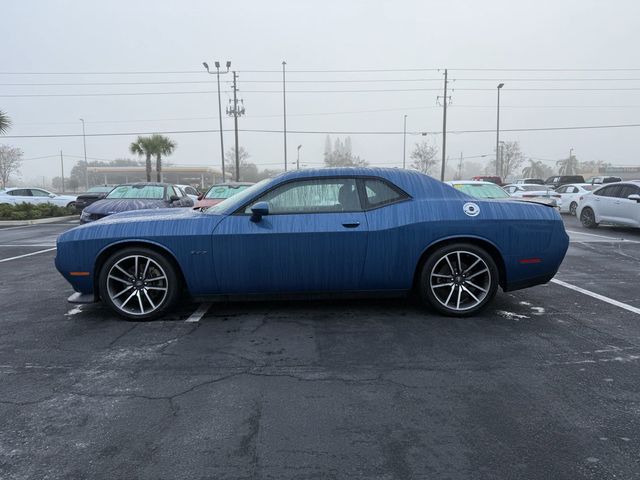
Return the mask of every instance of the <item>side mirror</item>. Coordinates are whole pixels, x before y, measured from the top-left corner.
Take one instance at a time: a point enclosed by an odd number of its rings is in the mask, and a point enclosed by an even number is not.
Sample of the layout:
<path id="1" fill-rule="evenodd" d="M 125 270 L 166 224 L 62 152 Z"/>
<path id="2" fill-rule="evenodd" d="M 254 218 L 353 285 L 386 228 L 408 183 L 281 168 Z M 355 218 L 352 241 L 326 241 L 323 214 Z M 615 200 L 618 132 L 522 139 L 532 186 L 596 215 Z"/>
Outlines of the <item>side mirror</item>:
<path id="1" fill-rule="evenodd" d="M 55 194 L 51 193 L 50 195 L 49 193 L 49 198 L 55 198 L 56 196 Z"/>
<path id="2" fill-rule="evenodd" d="M 170 203 L 173 203 L 180 200 L 181 198 L 179 196 L 175 195 L 171 195 L 169 198 Z"/>
<path id="3" fill-rule="evenodd" d="M 269 214 L 269 206 L 268 202 L 258 202 L 251 207 L 252 214 L 249 220 L 253 222 L 258 222 L 265 216 Z"/>
<path id="4" fill-rule="evenodd" d="M 638 194 L 632 194 L 627 197 L 629 200 L 633 200 L 637 202 L 638 203 L 640 203 L 640 195 Z"/>
<path id="5" fill-rule="evenodd" d="M 204 193 L 199 193 L 197 196 L 197 200 L 199 200 L 199 201 L 203 199 L 204 197 Z"/>

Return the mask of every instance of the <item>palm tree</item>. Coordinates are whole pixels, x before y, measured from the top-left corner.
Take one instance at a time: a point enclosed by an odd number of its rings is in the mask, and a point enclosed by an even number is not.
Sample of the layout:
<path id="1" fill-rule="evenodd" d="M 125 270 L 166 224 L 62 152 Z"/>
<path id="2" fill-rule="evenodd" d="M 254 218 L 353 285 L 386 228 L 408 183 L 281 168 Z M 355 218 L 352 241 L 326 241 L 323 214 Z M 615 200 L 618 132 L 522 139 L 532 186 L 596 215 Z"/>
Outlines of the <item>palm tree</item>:
<path id="1" fill-rule="evenodd" d="M 145 155 L 146 165 L 146 178 L 147 182 L 151 182 L 151 157 L 155 152 L 155 146 L 152 141 L 151 137 L 146 137 L 138 136 L 137 141 L 130 144 L 130 152 L 141 156 Z"/>
<path id="2" fill-rule="evenodd" d="M 12 123 L 10 119 L 6 113 L 4 111 L 0 110 L 0 134 L 2 134 L 9 130 L 10 127 Z"/>
<path id="3" fill-rule="evenodd" d="M 557 166 L 559 166 L 559 175 L 570 175 L 574 174 L 579 170 L 580 164 L 576 157 L 574 155 L 570 155 L 570 157 L 565 159 L 558 160 L 556 163 Z"/>
<path id="4" fill-rule="evenodd" d="M 167 137 L 157 134 L 155 134 L 150 137 L 150 140 L 153 146 L 152 152 L 156 157 L 156 167 L 157 181 L 160 182 L 161 180 L 162 162 L 162 156 L 167 156 L 172 154 L 176 147 L 176 143 L 172 141 Z"/>
<path id="5" fill-rule="evenodd" d="M 537 161 L 533 159 L 529 159 L 529 165 L 523 169 L 522 174 L 524 177 L 533 178 L 544 178 L 545 174 L 545 167 L 542 161 Z"/>

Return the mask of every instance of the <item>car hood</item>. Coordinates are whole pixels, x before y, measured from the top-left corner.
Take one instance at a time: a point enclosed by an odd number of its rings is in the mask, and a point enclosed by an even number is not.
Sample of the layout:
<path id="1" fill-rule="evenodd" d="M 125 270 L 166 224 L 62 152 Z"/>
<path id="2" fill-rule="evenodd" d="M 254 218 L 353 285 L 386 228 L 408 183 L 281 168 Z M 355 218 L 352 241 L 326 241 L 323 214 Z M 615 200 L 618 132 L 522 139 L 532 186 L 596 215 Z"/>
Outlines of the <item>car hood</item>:
<path id="1" fill-rule="evenodd" d="M 108 217 L 100 220 L 100 224 L 104 224 L 125 223 L 135 221 L 141 221 L 148 220 L 152 221 L 167 220 L 173 220 L 203 215 L 203 213 L 195 211 L 190 208 L 153 208 L 151 209 L 146 209 L 130 210 L 111 215 Z"/>
<path id="2" fill-rule="evenodd" d="M 96 214 L 109 215 L 132 210 L 149 209 L 165 209 L 167 206 L 164 200 L 141 199 L 104 199 L 96 202 L 85 208 L 84 211 L 90 214 Z"/>
<path id="3" fill-rule="evenodd" d="M 533 203 L 547 206 L 552 207 L 556 207 L 557 203 L 555 199 L 546 198 L 540 197 L 525 198 L 517 197 L 512 197 L 510 198 L 498 199 L 501 201 L 511 201 L 520 202 Z"/>

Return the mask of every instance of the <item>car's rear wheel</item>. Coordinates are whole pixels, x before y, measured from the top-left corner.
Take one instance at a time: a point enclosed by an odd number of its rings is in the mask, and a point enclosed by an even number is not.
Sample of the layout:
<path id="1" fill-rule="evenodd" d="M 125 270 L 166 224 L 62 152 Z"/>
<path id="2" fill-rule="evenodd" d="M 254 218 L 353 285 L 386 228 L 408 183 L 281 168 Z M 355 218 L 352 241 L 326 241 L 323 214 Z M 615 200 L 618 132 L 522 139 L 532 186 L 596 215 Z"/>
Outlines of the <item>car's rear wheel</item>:
<path id="1" fill-rule="evenodd" d="M 590 229 L 595 228 L 599 225 L 596 223 L 594 211 L 590 207 L 586 207 L 582 209 L 580 216 L 580 220 L 583 226 Z"/>
<path id="2" fill-rule="evenodd" d="M 76 203 L 74 202 L 69 202 L 71 203 L 67 204 L 66 208 L 69 209 L 75 209 L 76 205 Z"/>
<path id="3" fill-rule="evenodd" d="M 99 288 L 101 299 L 113 310 L 118 314 L 128 320 L 150 320 L 158 318 L 175 302 L 179 292 L 179 278 L 172 263 L 160 254 L 152 249 L 132 247 L 120 250 L 109 257 L 101 269 L 99 281 Z"/>
<path id="4" fill-rule="evenodd" d="M 574 216 L 576 216 L 577 207 L 577 203 L 575 202 L 571 202 L 569 209 L 570 214 Z"/>
<path id="5" fill-rule="evenodd" d="M 499 273 L 495 262 L 489 253 L 483 249 L 474 245 L 465 243 L 456 243 L 440 248 L 432 253 L 424 264 L 421 272 L 420 291 L 422 299 L 443 315 L 463 317 L 472 315 L 483 309 L 493 298 L 497 290 L 499 279 Z"/>

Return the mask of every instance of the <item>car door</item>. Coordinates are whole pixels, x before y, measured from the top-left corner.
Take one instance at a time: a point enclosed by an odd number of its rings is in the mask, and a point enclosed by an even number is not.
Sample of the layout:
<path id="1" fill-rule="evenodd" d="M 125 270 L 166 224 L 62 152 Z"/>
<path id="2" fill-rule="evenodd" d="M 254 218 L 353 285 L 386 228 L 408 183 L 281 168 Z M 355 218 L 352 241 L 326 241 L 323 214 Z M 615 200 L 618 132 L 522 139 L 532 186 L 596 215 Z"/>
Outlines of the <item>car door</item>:
<path id="1" fill-rule="evenodd" d="M 620 187 L 617 185 L 609 185 L 611 186 L 606 186 L 599 189 L 593 193 L 593 202 L 598 220 L 598 222 L 605 221 L 603 222 L 614 221 L 617 214 L 616 209 L 617 206 L 615 202 L 619 199 L 616 194 Z"/>
<path id="2" fill-rule="evenodd" d="M 636 226 L 640 225 L 640 204 L 634 200 L 628 199 L 628 196 L 634 194 L 640 194 L 640 190 L 637 186 L 625 184 L 627 185 L 619 185 L 619 188 L 615 192 L 616 196 L 613 200 L 614 206 L 612 215 L 612 220 L 618 223 L 626 225 Z"/>
<path id="3" fill-rule="evenodd" d="M 212 246 L 216 276 L 221 293 L 332 292 L 359 290 L 367 245 L 367 221 L 361 205 L 355 178 L 326 178 L 300 179 L 283 183 L 253 199 L 237 212 L 224 218 L 213 231 Z M 251 206 L 258 202 L 268 202 L 269 213 L 252 222 Z"/>
<path id="4" fill-rule="evenodd" d="M 33 198 L 29 189 L 13 189 L 15 190 L 8 191 L 7 194 L 12 196 L 15 204 L 24 203 L 31 203 L 29 204 L 35 203 Z"/>
<path id="5" fill-rule="evenodd" d="M 51 203 L 56 204 L 55 199 L 50 197 L 51 193 L 44 190 L 31 188 L 33 189 L 29 189 L 32 197 L 32 202 L 38 204 Z"/>

